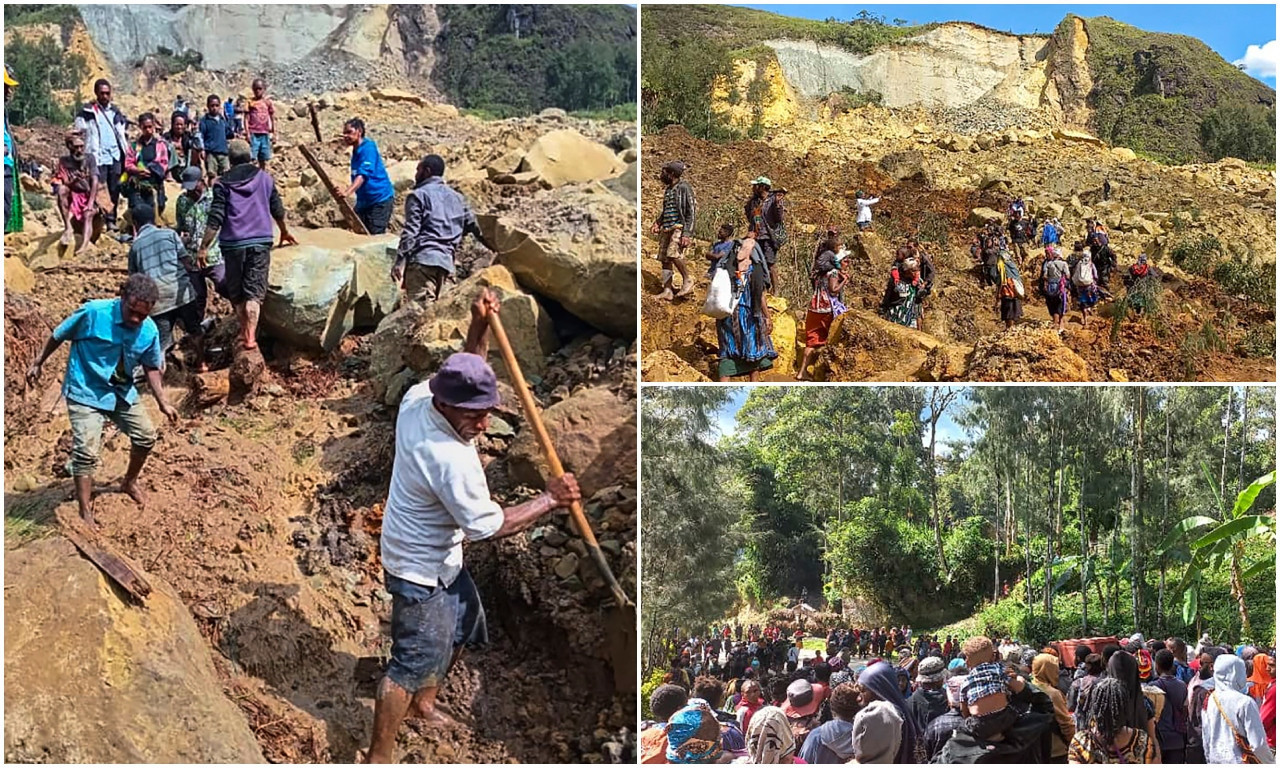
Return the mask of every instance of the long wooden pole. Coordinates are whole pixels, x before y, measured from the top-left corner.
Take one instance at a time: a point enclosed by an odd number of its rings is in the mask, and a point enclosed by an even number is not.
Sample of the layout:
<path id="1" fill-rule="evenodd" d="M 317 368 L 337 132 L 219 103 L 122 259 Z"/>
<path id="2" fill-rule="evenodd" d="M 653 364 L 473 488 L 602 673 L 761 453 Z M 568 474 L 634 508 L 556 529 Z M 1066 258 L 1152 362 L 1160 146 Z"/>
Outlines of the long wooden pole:
<path id="1" fill-rule="evenodd" d="M 299 149 L 311 167 L 336 203 L 350 229 L 358 234 L 369 235 L 368 231 L 349 203 L 341 194 L 311 151 L 304 145 L 299 145 Z"/>
<path id="2" fill-rule="evenodd" d="M 499 317 L 496 313 L 489 313 L 490 327 L 496 340 L 504 362 L 514 383 L 526 417 L 534 432 L 546 458 L 553 477 L 561 477 L 565 472 L 554 446 L 542 420 L 538 407 L 532 396 Z M 619 607 L 634 607 L 633 602 L 629 599 L 614 575 L 594 535 L 580 501 L 574 501 L 570 507 L 571 517 L 579 534 L 586 544 L 590 554 L 613 594 Z"/>

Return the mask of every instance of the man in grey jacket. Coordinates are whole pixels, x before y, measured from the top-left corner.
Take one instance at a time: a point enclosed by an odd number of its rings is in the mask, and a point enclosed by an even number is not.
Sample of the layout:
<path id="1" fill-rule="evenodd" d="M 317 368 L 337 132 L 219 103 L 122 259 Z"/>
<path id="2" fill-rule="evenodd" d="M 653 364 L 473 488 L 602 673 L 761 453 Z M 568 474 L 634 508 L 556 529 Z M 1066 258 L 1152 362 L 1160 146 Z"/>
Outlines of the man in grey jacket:
<path id="1" fill-rule="evenodd" d="M 692 292 L 694 284 L 686 265 L 685 252 L 691 243 L 695 220 L 696 204 L 693 191 L 689 183 L 682 178 L 686 165 L 679 161 L 672 161 L 662 167 L 661 180 L 665 187 L 662 209 L 650 232 L 659 236 L 659 256 L 662 266 L 663 289 L 658 298 L 666 300 L 688 296 Z M 678 271 L 683 282 L 678 293 L 673 293 L 674 274 Z"/>

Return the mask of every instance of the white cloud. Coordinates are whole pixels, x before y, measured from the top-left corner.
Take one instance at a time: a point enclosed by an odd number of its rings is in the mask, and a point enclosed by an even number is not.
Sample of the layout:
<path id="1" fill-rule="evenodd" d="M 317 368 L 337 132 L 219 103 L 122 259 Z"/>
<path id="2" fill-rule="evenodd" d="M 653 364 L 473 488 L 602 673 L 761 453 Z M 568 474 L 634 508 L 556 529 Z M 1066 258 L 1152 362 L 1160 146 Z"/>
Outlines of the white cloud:
<path id="1" fill-rule="evenodd" d="M 1277 62 L 1280 58 L 1280 44 L 1275 39 L 1261 46 L 1255 45 L 1249 45 L 1244 57 L 1233 63 L 1252 76 L 1259 78 L 1275 78 L 1277 73 Z"/>

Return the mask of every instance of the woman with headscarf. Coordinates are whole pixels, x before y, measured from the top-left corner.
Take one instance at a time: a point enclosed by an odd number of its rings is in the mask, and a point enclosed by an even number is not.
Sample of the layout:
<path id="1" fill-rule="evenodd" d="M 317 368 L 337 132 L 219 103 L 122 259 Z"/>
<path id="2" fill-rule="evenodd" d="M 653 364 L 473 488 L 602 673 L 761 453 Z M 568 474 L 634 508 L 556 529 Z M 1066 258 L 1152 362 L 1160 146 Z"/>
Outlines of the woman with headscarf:
<path id="1" fill-rule="evenodd" d="M 1205 758 L 1208 764 L 1275 763 L 1275 755 L 1268 743 L 1262 721 L 1258 702 L 1245 693 L 1246 678 L 1244 662 L 1236 656 L 1224 653 L 1215 660 L 1213 675 L 1215 684 L 1201 715 Z"/>
<path id="2" fill-rule="evenodd" d="M 1056 728 L 1052 730 L 1051 762 L 1064 763 L 1067 759 L 1068 746 L 1075 733 L 1075 724 L 1066 706 L 1066 700 L 1061 691 L 1057 686 L 1059 675 L 1059 660 L 1054 654 L 1040 653 L 1032 660 L 1032 682 L 1052 700 Z"/>
<path id="3" fill-rule="evenodd" d="M 767 705 L 756 712 L 751 721 L 751 726 L 747 736 L 747 757 L 738 761 L 754 764 L 793 764 L 802 762 L 796 755 L 796 742 L 787 717 L 781 708 Z"/>
<path id="4" fill-rule="evenodd" d="M 1270 669 L 1274 662 L 1269 655 L 1262 653 L 1257 653 L 1252 660 L 1253 673 L 1247 678 L 1250 685 L 1248 694 L 1261 704 L 1266 690 L 1274 681 L 1274 676 Z"/>
<path id="5" fill-rule="evenodd" d="M 724 754 L 721 738 L 721 727 L 709 705 L 701 700 L 696 700 L 678 711 L 670 718 L 664 728 L 667 739 L 666 759 L 670 764 L 700 764 L 721 762 Z"/>
<path id="6" fill-rule="evenodd" d="M 1144 729 L 1129 725 L 1131 710 L 1131 695 L 1122 681 L 1114 677 L 1106 677 L 1099 680 L 1090 688 L 1085 719 L 1086 726 L 1075 733 L 1068 748 L 1068 762 L 1072 764 L 1138 763 L 1154 763 L 1160 761 L 1155 742 Z"/>
<path id="7" fill-rule="evenodd" d="M 729 316 L 716 321 L 720 360 L 718 368 L 718 381 L 727 382 L 730 378 L 747 375 L 751 381 L 758 381 L 760 372 L 771 368 L 777 356 L 771 337 L 772 323 L 765 301 L 765 293 L 770 287 L 769 269 L 761 249 L 753 238 L 742 241 L 716 264 L 716 269 L 724 269 L 728 272 L 737 304 Z"/>
<path id="8" fill-rule="evenodd" d="M 919 734 L 915 721 L 910 715 L 906 700 L 899 688 L 897 670 L 894 666 L 886 662 L 875 662 L 859 675 L 858 681 L 861 691 L 861 700 L 864 707 L 875 701 L 885 701 L 892 705 L 903 721 L 902 734 L 896 757 L 890 762 L 901 763 L 917 763 L 916 751 Z"/>

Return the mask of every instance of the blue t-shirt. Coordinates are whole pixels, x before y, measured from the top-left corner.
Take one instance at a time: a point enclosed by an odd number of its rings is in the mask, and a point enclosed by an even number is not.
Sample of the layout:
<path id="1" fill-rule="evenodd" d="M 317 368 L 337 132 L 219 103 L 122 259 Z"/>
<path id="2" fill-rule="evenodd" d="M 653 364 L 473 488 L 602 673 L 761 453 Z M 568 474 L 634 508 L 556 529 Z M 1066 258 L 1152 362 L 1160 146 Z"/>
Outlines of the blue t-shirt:
<path id="1" fill-rule="evenodd" d="M 157 328 L 149 316 L 137 328 L 128 328 L 123 321 L 121 298 L 89 301 L 60 324 L 53 332 L 53 337 L 60 342 L 71 342 L 67 370 L 61 394 L 69 401 L 103 410 L 116 410 L 135 403 L 138 397 L 133 375 L 139 365 L 149 369 L 160 369 L 164 363 Z"/>
<path id="2" fill-rule="evenodd" d="M 1044 245 L 1055 244 L 1059 243 L 1059 235 L 1057 229 L 1052 224 L 1046 223 L 1043 228 L 1042 241 Z"/>
<path id="3" fill-rule="evenodd" d="M 217 154 L 226 154 L 228 150 L 228 143 L 233 137 L 234 129 L 231 120 L 221 115 L 215 117 L 206 114 L 199 120 L 199 130 L 204 147 L 207 152 Z"/>
<path id="4" fill-rule="evenodd" d="M 356 207 L 363 208 L 386 201 L 394 196 L 394 188 L 390 180 L 376 144 L 372 139 L 364 138 L 353 150 L 351 160 L 351 179 L 353 183 L 357 176 L 364 176 L 364 182 L 356 192 Z"/>

